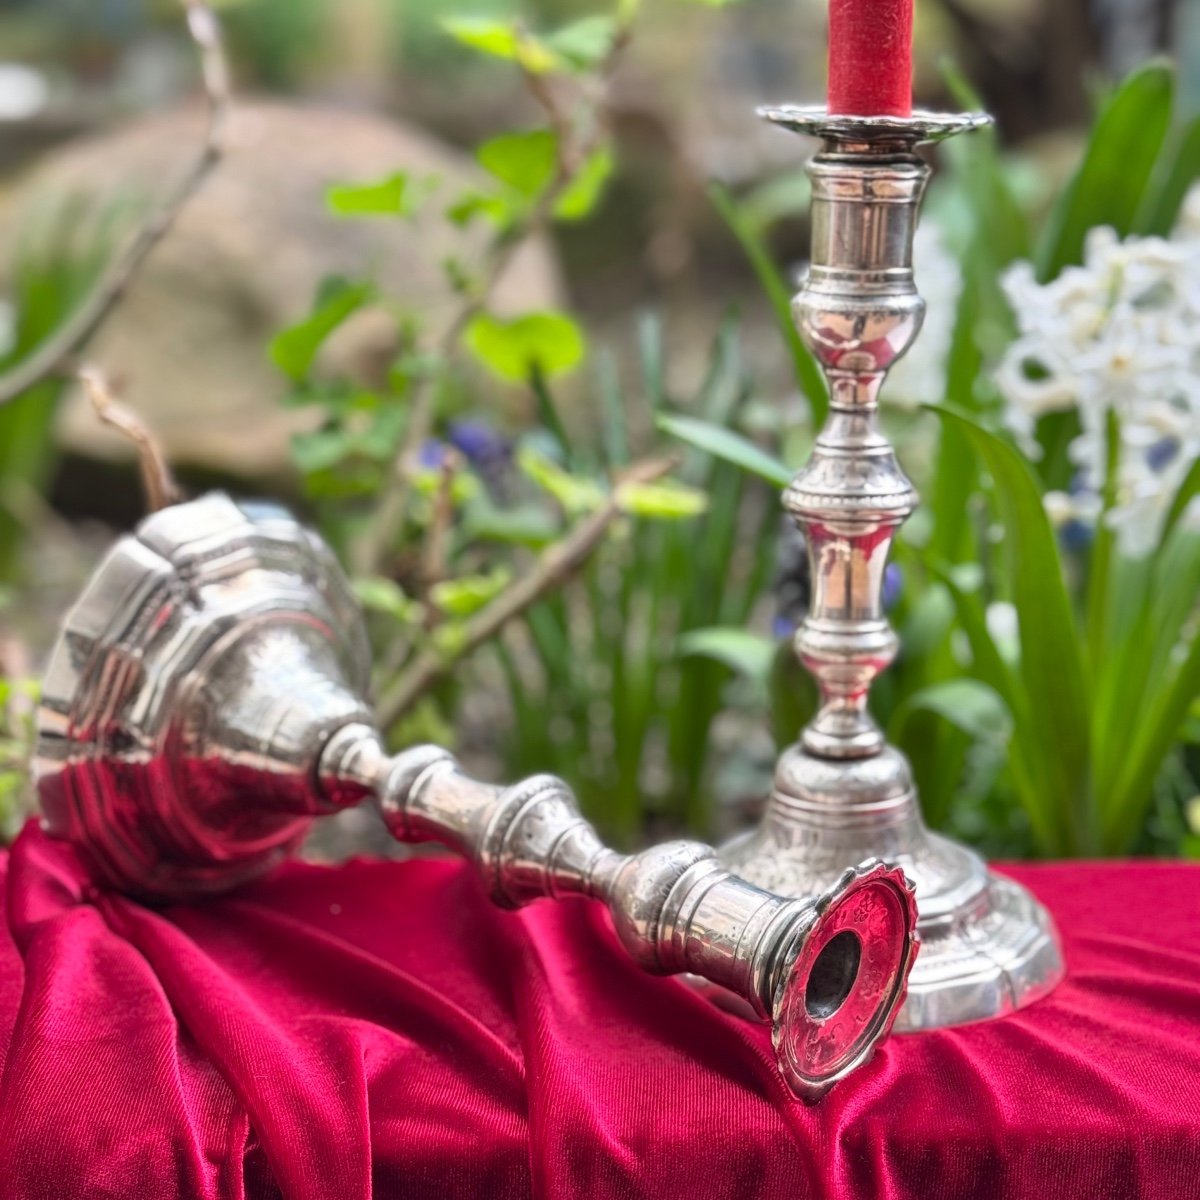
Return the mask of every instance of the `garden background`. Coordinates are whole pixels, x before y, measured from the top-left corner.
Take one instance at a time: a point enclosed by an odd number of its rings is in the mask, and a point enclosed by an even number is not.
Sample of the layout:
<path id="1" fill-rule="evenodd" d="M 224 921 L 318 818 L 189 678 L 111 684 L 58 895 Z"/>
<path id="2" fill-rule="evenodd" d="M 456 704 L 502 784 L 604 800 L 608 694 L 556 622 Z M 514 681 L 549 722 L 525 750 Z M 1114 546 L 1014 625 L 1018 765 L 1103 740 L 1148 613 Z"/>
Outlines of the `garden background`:
<path id="1" fill-rule="evenodd" d="M 822 96 L 824 0 L 530 0 L 229 0 L 217 5 L 232 66 L 232 106 L 219 157 L 85 348 L 193 493 L 210 486 L 287 500 L 338 548 L 370 616 L 380 708 L 395 744 L 430 738 L 452 745 L 475 771 L 496 779 L 545 770 L 564 775 L 604 834 L 627 846 L 682 830 L 716 839 L 751 821 L 768 791 L 775 755 L 813 711 L 815 696 L 788 643 L 808 600 L 804 548 L 780 514 L 778 490 L 806 456 L 827 403 L 821 379 L 790 326 L 787 304 L 807 249 L 806 144 L 756 120 L 754 105 Z M 888 578 L 888 603 L 904 649 L 874 692 L 875 713 L 914 764 L 927 819 L 1001 858 L 1200 853 L 1200 268 L 1200 11 L 1150 0 L 919 0 L 916 92 L 925 107 L 989 109 L 997 130 L 945 145 L 916 246 L 917 279 L 930 307 L 924 335 L 884 390 L 888 429 L 925 502 L 902 533 Z M 60 617 L 110 539 L 145 509 L 133 446 L 103 424 L 68 371 L 22 389 L 20 371 L 76 314 L 210 136 L 196 51 L 175 0 L 7 0 L 0 8 L 0 452 L 0 804 L 9 837 L 31 807 L 27 771 L 37 674 Z M 348 814 L 311 849 L 318 856 L 386 845 L 362 814 Z"/>

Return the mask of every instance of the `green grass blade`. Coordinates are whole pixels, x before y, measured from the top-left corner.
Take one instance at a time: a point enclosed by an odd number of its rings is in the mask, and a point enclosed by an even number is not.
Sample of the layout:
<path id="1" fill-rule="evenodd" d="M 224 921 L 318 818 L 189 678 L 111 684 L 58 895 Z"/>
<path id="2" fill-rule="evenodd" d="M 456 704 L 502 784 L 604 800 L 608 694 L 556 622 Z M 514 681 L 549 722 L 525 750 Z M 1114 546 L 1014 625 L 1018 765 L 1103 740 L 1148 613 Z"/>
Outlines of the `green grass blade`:
<path id="1" fill-rule="evenodd" d="M 1162 157 L 1135 224 L 1135 232 L 1143 235 L 1167 237 L 1173 230 L 1188 191 L 1200 177 L 1200 118 L 1194 118 L 1173 132 Z"/>
<path id="2" fill-rule="evenodd" d="M 814 428 L 819 428 L 824 422 L 828 409 L 828 392 L 823 374 L 797 331 L 792 314 L 791 294 L 757 231 L 743 218 L 732 195 L 720 184 L 714 184 L 709 191 L 712 202 L 742 247 L 771 305 L 781 332 L 789 349 L 797 385 L 809 402 Z"/>
<path id="3" fill-rule="evenodd" d="M 1160 543 L 1165 545 L 1193 499 L 1200 493 L 1200 458 L 1197 458 L 1192 464 L 1171 504 L 1165 521 Z"/>
<path id="4" fill-rule="evenodd" d="M 1012 596 L 1018 614 L 1021 638 L 1020 680 L 1029 710 L 1026 755 L 1033 776 L 1047 790 L 1040 803 L 1058 808 L 1068 853 L 1087 853 L 1095 848 L 1095 816 L 1091 801 L 1090 720 L 1080 643 L 1055 537 L 1044 509 L 1041 494 L 1031 469 L 1015 448 L 963 415 L 938 409 L 944 422 L 960 429 L 993 478 L 1005 528 Z"/>
<path id="5" fill-rule="evenodd" d="M 1112 226 L 1121 237 L 1133 232 L 1170 125 L 1174 91 L 1174 72 L 1165 62 L 1152 62 L 1133 72 L 1107 101 L 1096 122 L 1081 166 L 1056 205 L 1047 224 L 1037 257 L 1038 277 L 1044 282 L 1055 278 L 1066 265 L 1081 263 L 1087 231 L 1098 226 Z"/>
<path id="6" fill-rule="evenodd" d="M 659 429 L 716 458 L 732 464 L 779 487 L 787 487 L 793 474 L 786 466 L 741 435 L 721 426 L 689 417 L 672 415 L 659 417 L 657 424 Z"/>

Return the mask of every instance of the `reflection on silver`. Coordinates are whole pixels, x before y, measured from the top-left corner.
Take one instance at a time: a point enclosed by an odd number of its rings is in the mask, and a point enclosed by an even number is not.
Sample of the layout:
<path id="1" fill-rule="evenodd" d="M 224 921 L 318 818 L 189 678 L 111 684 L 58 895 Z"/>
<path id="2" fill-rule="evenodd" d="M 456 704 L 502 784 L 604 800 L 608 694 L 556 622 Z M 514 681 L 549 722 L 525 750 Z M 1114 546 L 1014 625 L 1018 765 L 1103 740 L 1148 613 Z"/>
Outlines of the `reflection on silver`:
<path id="1" fill-rule="evenodd" d="M 280 509 L 237 505 L 218 494 L 157 513 L 111 551 L 64 625 L 44 685 L 36 772 L 47 831 L 73 842 L 111 884 L 155 900 L 216 894 L 262 873 L 294 850 L 315 817 L 369 800 L 400 841 L 438 840 L 470 860 L 495 903 L 512 909 L 539 898 L 592 897 L 606 902 L 623 946 L 649 972 L 695 974 L 735 993 L 772 1026 L 780 1069 L 796 1094 L 811 1101 L 869 1058 L 899 1011 L 915 949 L 916 910 L 903 873 L 875 861 L 837 870 L 815 899 L 784 899 L 737 878 L 718 863 L 710 847 L 679 841 L 626 857 L 603 846 L 563 781 L 543 775 L 504 789 L 470 780 L 443 749 L 424 745 L 391 757 L 383 750 L 364 701 L 369 658 L 361 617 L 329 549 Z"/>
<path id="2" fill-rule="evenodd" d="M 832 116 L 815 108 L 762 109 L 775 124 L 824 138 L 824 148 L 808 166 L 813 185 L 813 248 L 811 268 L 793 307 L 799 330 L 827 376 L 831 395 L 830 415 L 810 460 L 786 492 L 784 504 L 807 536 L 814 592 L 808 617 L 795 638 L 797 653 L 819 684 L 823 704 L 797 744 L 782 754 L 767 812 L 759 829 L 719 850 L 722 862 L 743 877 L 775 892 L 795 896 L 811 895 L 834 880 L 845 862 L 872 855 L 899 864 L 916 883 L 922 948 L 897 1028 L 914 1031 L 1005 1014 L 1046 994 L 1063 976 L 1061 948 L 1051 918 L 1026 890 L 991 873 L 976 853 L 925 829 L 906 759 L 888 745 L 866 706 L 872 681 L 892 662 L 899 645 L 881 607 L 883 576 L 893 537 L 919 500 L 878 425 L 878 395 L 888 370 L 917 339 L 925 309 L 912 276 L 912 240 L 929 169 L 915 153 L 916 144 L 987 124 L 986 116 L 916 113 L 912 118 Z"/>

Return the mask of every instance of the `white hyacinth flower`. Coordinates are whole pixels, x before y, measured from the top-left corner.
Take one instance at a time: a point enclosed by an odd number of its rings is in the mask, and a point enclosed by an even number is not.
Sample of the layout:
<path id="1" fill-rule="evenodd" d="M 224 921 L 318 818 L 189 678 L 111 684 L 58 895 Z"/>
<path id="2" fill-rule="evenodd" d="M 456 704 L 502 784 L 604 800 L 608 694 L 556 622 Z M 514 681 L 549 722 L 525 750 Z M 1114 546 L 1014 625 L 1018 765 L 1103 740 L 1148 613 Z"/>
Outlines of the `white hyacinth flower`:
<path id="1" fill-rule="evenodd" d="M 1039 418 L 1054 411 L 1077 411 L 1082 431 L 1069 450 L 1077 472 L 1070 494 L 1052 493 L 1045 500 L 1054 523 L 1093 525 L 1100 515 L 1108 459 L 1107 432 L 1109 413 L 1115 414 L 1121 433 L 1115 504 L 1108 517 L 1125 553 L 1146 554 L 1157 541 L 1165 514 L 1192 462 L 1200 452 L 1200 188 L 1189 197 L 1175 238 L 1118 238 L 1111 229 L 1093 229 L 1087 239 L 1083 265 L 1064 269 L 1059 278 L 1045 285 L 1037 283 L 1029 263 L 1016 264 L 1002 281 L 1018 323 L 1018 336 L 997 367 L 996 382 L 1005 401 L 1007 423 L 1030 454 L 1038 453 L 1034 434 Z"/>

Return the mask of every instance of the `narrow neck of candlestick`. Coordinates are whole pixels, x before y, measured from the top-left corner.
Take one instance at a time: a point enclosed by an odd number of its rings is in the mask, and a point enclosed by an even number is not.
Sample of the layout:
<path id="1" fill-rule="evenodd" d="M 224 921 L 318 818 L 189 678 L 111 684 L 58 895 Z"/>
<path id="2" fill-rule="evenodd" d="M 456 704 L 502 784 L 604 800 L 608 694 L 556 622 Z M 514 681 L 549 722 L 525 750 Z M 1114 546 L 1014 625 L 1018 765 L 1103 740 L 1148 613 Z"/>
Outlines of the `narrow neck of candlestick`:
<path id="1" fill-rule="evenodd" d="M 831 113 L 859 116 L 910 116 L 912 112 L 912 66 L 913 0 L 830 0 L 828 108 Z"/>

